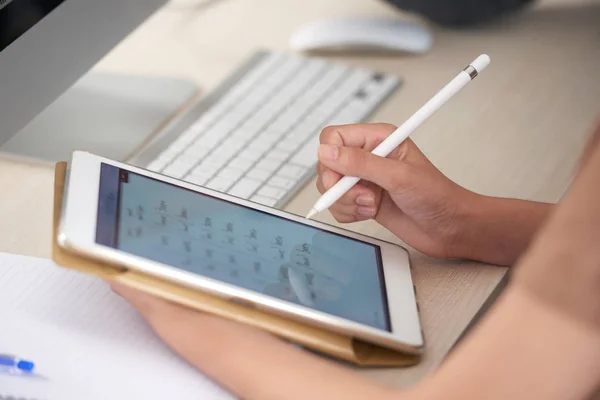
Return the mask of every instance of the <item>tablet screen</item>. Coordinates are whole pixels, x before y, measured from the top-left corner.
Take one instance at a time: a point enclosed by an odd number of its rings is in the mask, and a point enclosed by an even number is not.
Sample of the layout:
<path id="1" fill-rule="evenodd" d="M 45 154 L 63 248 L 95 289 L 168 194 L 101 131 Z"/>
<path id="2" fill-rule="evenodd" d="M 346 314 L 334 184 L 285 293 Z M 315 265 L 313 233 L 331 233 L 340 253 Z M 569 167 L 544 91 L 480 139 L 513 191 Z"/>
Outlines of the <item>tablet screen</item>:
<path id="1" fill-rule="evenodd" d="M 390 331 L 390 327 L 380 250 L 378 246 L 316 228 L 138 174 L 103 163 L 101 169 L 96 242 L 100 244 L 210 278 L 383 330 Z"/>

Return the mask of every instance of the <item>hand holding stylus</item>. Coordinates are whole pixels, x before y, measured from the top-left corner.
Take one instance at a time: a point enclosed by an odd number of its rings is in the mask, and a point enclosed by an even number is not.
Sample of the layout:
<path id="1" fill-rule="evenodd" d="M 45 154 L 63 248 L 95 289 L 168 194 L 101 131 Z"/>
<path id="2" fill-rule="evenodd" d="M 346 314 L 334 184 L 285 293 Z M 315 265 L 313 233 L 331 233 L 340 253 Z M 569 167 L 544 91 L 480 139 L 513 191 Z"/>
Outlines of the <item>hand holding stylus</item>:
<path id="1" fill-rule="evenodd" d="M 490 57 L 484 54 L 476 59 L 462 71 L 449 83 L 403 124 L 392 133 L 378 146 L 372 152 L 373 154 L 382 157 L 386 157 L 403 142 L 422 124 L 455 95 L 478 75 L 482 71 L 490 64 Z M 360 179 L 359 177 L 345 176 L 319 198 L 306 217 L 310 219 L 320 212 L 329 208 L 355 185 Z"/>

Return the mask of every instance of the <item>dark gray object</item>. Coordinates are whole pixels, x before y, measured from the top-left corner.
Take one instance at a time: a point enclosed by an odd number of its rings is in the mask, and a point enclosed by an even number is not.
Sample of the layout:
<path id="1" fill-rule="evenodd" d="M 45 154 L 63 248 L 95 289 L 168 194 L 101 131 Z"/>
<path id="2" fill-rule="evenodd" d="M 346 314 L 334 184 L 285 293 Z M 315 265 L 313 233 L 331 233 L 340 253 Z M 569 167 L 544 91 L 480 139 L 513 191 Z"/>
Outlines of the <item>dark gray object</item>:
<path id="1" fill-rule="evenodd" d="M 534 0 L 384 0 L 404 11 L 413 12 L 422 16 L 441 26 L 452 27 L 467 27 L 480 25 L 492 22 L 500 18 L 517 12 L 521 10 L 526 6 L 532 4 Z"/>

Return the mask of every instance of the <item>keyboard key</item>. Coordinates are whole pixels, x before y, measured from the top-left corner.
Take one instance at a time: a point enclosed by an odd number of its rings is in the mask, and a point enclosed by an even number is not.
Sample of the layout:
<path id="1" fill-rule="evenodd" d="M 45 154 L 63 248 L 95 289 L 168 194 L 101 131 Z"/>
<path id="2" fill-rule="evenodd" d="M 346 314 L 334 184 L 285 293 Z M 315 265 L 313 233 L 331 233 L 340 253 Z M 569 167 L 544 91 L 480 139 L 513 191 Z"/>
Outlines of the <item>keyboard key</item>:
<path id="1" fill-rule="evenodd" d="M 245 120 L 242 125 L 245 129 L 248 129 L 257 132 L 263 128 L 265 127 L 266 121 L 260 120 L 255 118 L 251 118 L 246 120 Z"/>
<path id="2" fill-rule="evenodd" d="M 232 180 L 235 181 L 241 177 L 244 173 L 244 171 L 236 169 L 228 168 L 227 168 L 218 173 L 217 178 L 222 179 Z"/>
<path id="3" fill-rule="evenodd" d="M 298 150 L 300 147 L 298 143 L 298 142 L 289 141 L 285 139 L 279 143 L 276 147 L 276 148 L 281 150 L 290 152 Z"/>
<path id="4" fill-rule="evenodd" d="M 263 143 L 264 143 L 270 147 L 271 146 L 280 139 L 281 135 L 275 135 L 262 133 L 262 134 L 255 139 L 255 141 L 259 141 Z"/>
<path id="5" fill-rule="evenodd" d="M 251 139 L 249 138 L 246 140 L 235 140 L 231 139 L 230 142 L 230 147 L 237 153 L 238 153 L 246 147 L 248 142 Z"/>
<path id="6" fill-rule="evenodd" d="M 382 86 L 382 81 L 374 81 L 374 80 L 364 85 L 364 89 L 369 95 L 369 97 L 377 97 L 382 94 L 381 93 L 385 92 L 386 88 L 383 84 Z"/>
<path id="7" fill-rule="evenodd" d="M 283 118 L 279 117 L 273 122 L 269 125 L 269 128 L 275 129 L 281 132 L 283 132 L 287 131 L 290 127 L 290 122 L 287 118 Z"/>
<path id="8" fill-rule="evenodd" d="M 327 102 L 320 105 L 314 110 L 322 115 L 330 115 L 340 109 L 346 100 L 346 96 L 339 94 L 334 94 L 329 98 Z"/>
<path id="9" fill-rule="evenodd" d="M 246 170 L 250 167 L 251 167 L 254 162 L 252 160 L 246 159 L 240 157 L 236 157 L 227 164 L 228 167 L 242 170 Z"/>
<path id="10" fill-rule="evenodd" d="M 308 168 L 317 164 L 318 158 L 319 138 L 315 136 L 299 151 L 294 155 L 290 161 L 292 163 L 300 165 Z"/>
<path id="11" fill-rule="evenodd" d="M 176 161 L 189 164 L 190 168 L 190 169 L 198 163 L 199 159 L 197 156 L 189 154 L 186 152 L 182 152 L 176 159 Z"/>
<path id="12" fill-rule="evenodd" d="M 261 196 L 277 199 L 282 198 L 285 193 L 285 191 L 279 188 L 272 187 L 268 186 L 264 186 L 259 190 L 257 194 Z"/>
<path id="13" fill-rule="evenodd" d="M 259 133 L 263 127 L 249 124 L 245 122 L 238 128 L 242 130 L 247 133 L 244 136 L 249 139 L 253 137 Z"/>
<path id="14" fill-rule="evenodd" d="M 233 107 L 229 115 L 234 116 L 239 119 L 240 117 L 245 121 L 253 115 L 257 108 L 257 103 L 247 101 L 246 99 L 243 99 Z"/>
<path id="15" fill-rule="evenodd" d="M 223 179 L 217 178 L 212 178 L 205 186 L 209 188 L 216 191 L 224 192 L 231 187 L 231 186 L 234 182 L 234 180 Z"/>
<path id="16" fill-rule="evenodd" d="M 199 136 L 191 132 L 188 131 L 181 136 L 173 143 L 173 147 L 179 149 L 183 149 L 185 148 L 193 142 Z"/>
<path id="17" fill-rule="evenodd" d="M 268 207 L 272 207 L 277 203 L 277 199 L 270 198 L 258 195 L 252 197 L 252 199 L 250 200 Z"/>
<path id="18" fill-rule="evenodd" d="M 290 179 L 281 177 L 277 175 L 277 176 L 272 177 L 268 182 L 269 185 L 272 186 L 284 189 L 290 189 L 295 185 L 295 181 Z"/>
<path id="19" fill-rule="evenodd" d="M 341 118 L 344 118 L 349 120 L 351 115 L 352 120 L 357 121 L 361 121 L 368 116 L 370 112 L 370 108 L 365 106 L 359 101 L 353 101 L 347 105 L 345 109 L 343 114 L 341 114 Z"/>
<path id="20" fill-rule="evenodd" d="M 218 137 L 220 139 L 227 137 L 232 132 L 237 129 L 238 125 L 239 125 L 237 121 L 232 121 L 232 118 L 227 118 L 227 121 L 221 122 L 210 128 L 208 134 Z M 240 119 L 242 118 L 237 118 Z"/>
<path id="21" fill-rule="evenodd" d="M 262 153 L 251 149 L 246 149 L 240 153 L 239 157 L 253 162 L 259 159 L 262 155 Z"/>
<path id="22" fill-rule="evenodd" d="M 225 161 L 231 158 L 233 155 L 237 153 L 238 150 L 239 149 L 231 146 L 227 146 L 222 144 L 218 147 L 212 152 L 214 156 L 218 155 L 218 158 L 223 160 Z"/>
<path id="23" fill-rule="evenodd" d="M 235 141 L 246 142 L 256 135 L 257 131 L 258 130 L 253 130 L 246 128 L 241 127 L 237 129 L 230 135 L 229 140 L 233 142 Z"/>
<path id="24" fill-rule="evenodd" d="M 215 153 L 226 151 L 234 150 L 236 151 L 238 150 L 240 145 L 239 141 L 232 140 L 232 139 L 231 135 L 229 137 L 221 142 L 217 147 L 215 151 Z"/>
<path id="25" fill-rule="evenodd" d="M 232 99 L 222 98 L 221 99 L 211 106 L 211 110 L 215 112 L 215 114 L 220 115 L 221 115 L 227 111 L 227 110 L 230 106 L 231 102 L 226 100 L 230 100 Z"/>
<path id="26" fill-rule="evenodd" d="M 263 159 L 257 164 L 257 168 L 258 168 L 271 172 L 275 171 L 280 165 L 281 163 L 278 161 L 267 159 Z"/>
<path id="27" fill-rule="evenodd" d="M 167 166 L 164 170 L 164 174 L 172 177 L 178 179 L 182 178 L 188 171 L 192 168 L 193 164 L 184 161 L 176 160 L 171 164 Z"/>
<path id="28" fill-rule="evenodd" d="M 205 165 L 201 163 L 201 164 L 197 166 L 192 170 L 188 173 L 188 176 L 195 175 L 193 176 L 209 178 L 213 176 L 215 173 L 215 171 L 206 167 L 206 165 Z"/>
<path id="29" fill-rule="evenodd" d="M 192 170 L 191 174 L 202 176 L 204 175 L 208 175 L 212 176 L 218 172 L 220 168 L 217 166 L 210 164 L 207 163 L 203 161 L 203 162 Z"/>
<path id="30" fill-rule="evenodd" d="M 338 126 L 350 124 L 360 121 L 360 118 L 356 118 L 356 112 L 353 112 L 352 118 L 349 118 L 345 116 L 335 116 L 328 121 L 327 125 L 330 126 Z"/>
<path id="31" fill-rule="evenodd" d="M 180 153 L 188 147 L 189 147 L 190 143 L 191 142 L 178 140 L 177 138 L 164 152 L 164 154 L 169 154 L 176 155 Z"/>
<path id="32" fill-rule="evenodd" d="M 191 129 L 189 130 L 188 130 L 180 137 L 183 142 L 187 142 L 190 143 L 194 141 L 203 134 L 200 132 L 192 131 Z"/>
<path id="33" fill-rule="evenodd" d="M 261 181 L 249 178 L 244 178 L 237 183 L 233 187 L 229 192 L 231 195 L 243 198 L 247 198 L 258 189 L 261 184 Z"/>
<path id="34" fill-rule="evenodd" d="M 211 177 L 207 176 L 187 175 L 189 176 L 186 176 L 185 180 L 193 184 L 199 185 L 200 186 L 204 186 L 207 181 Z"/>
<path id="35" fill-rule="evenodd" d="M 223 157 L 218 152 L 214 151 L 211 154 L 204 159 L 203 162 L 209 164 L 216 166 L 220 168 L 221 167 L 225 164 L 227 160 Z"/>
<path id="36" fill-rule="evenodd" d="M 295 129 L 305 132 L 313 132 L 317 134 L 319 134 L 326 125 L 332 125 L 323 120 L 307 120 L 303 123 L 297 128 Z"/>
<path id="37" fill-rule="evenodd" d="M 289 157 L 290 153 L 289 151 L 285 151 L 280 149 L 273 149 L 266 154 L 266 158 L 269 159 L 275 160 L 281 162 L 285 160 Z"/>
<path id="38" fill-rule="evenodd" d="M 262 135 L 260 136 L 268 136 L 274 138 L 274 140 L 278 140 L 283 137 L 286 131 L 286 129 L 277 129 L 272 126 L 270 126 L 260 134 Z"/>
<path id="39" fill-rule="evenodd" d="M 248 177 L 259 180 L 259 181 L 263 182 L 271 175 L 272 171 L 269 171 L 256 167 L 247 173 Z"/>
<path id="40" fill-rule="evenodd" d="M 158 158 L 160 158 L 171 161 L 172 160 L 176 158 L 181 152 L 185 150 L 185 147 L 181 148 L 175 147 L 172 143 L 167 149 L 162 152 Z"/>
<path id="41" fill-rule="evenodd" d="M 321 125 L 325 124 L 327 119 L 329 116 L 324 114 L 320 112 L 318 107 L 314 108 L 313 108 L 311 112 L 305 115 L 303 119 L 300 123 L 301 124 L 305 123 L 304 124 L 308 123 L 311 124 L 321 124 Z"/>
<path id="42" fill-rule="evenodd" d="M 350 121 L 356 121 L 357 119 L 354 108 L 346 106 L 338 111 L 338 112 L 329 119 L 329 121 L 333 120 L 337 118 L 338 118 Z"/>
<path id="43" fill-rule="evenodd" d="M 167 159 L 158 158 L 151 162 L 145 168 L 151 171 L 159 172 L 168 164 L 169 160 Z"/>
<path id="44" fill-rule="evenodd" d="M 203 144 L 200 144 L 189 147 L 183 154 L 184 156 L 192 158 L 192 157 L 198 160 L 202 159 L 203 158 L 210 152 L 209 148 L 202 145 Z"/>
<path id="45" fill-rule="evenodd" d="M 299 179 L 300 178 L 306 173 L 306 169 L 299 166 L 288 164 L 286 165 L 285 165 L 278 171 L 277 175 L 284 177 L 295 179 Z"/>
<path id="46" fill-rule="evenodd" d="M 283 96 L 279 93 L 278 94 L 274 96 L 264 104 L 262 109 L 264 110 L 268 110 L 271 114 L 273 116 L 277 115 L 281 109 L 286 106 L 282 100 Z"/>
<path id="47" fill-rule="evenodd" d="M 286 149 L 288 149 L 291 151 L 297 149 L 301 143 L 302 143 L 310 136 L 319 136 L 314 130 L 308 130 L 301 127 L 297 127 L 288 134 L 284 140 L 287 143 L 282 146 Z"/>
<path id="48" fill-rule="evenodd" d="M 258 80 L 270 69 L 278 62 L 282 60 L 282 53 L 269 53 L 268 55 L 241 79 L 229 93 L 229 95 L 238 95 L 242 93 L 253 85 Z"/>
<path id="49" fill-rule="evenodd" d="M 291 125 L 295 123 L 302 116 L 298 110 L 292 107 L 289 108 L 289 109 L 282 114 L 282 119 L 286 120 Z"/>
<path id="50" fill-rule="evenodd" d="M 271 143 L 267 141 L 259 140 L 254 140 L 248 145 L 248 149 L 262 154 L 268 150 L 271 146 Z"/>
<path id="51" fill-rule="evenodd" d="M 205 131 L 209 126 L 210 125 L 207 120 L 203 116 L 196 122 L 190 126 L 189 131 L 190 132 L 197 135 Z"/>

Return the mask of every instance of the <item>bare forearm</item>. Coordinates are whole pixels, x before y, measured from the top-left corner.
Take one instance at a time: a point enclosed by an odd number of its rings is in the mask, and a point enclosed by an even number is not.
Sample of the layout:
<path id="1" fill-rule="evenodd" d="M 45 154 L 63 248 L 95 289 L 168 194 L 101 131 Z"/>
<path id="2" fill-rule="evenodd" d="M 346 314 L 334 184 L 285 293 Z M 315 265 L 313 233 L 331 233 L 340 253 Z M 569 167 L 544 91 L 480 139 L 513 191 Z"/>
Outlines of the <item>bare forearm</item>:
<path id="1" fill-rule="evenodd" d="M 544 203 L 513 199 L 496 198 L 472 194 L 466 197 L 466 205 L 464 213 L 464 228 L 452 251 L 456 256 L 500 265 L 514 265 L 528 247 L 535 235 L 555 208 L 553 204 Z M 600 148 L 600 122 L 590 139 L 580 163 L 579 167 L 583 168 L 590 160 L 594 152 Z"/>
<path id="2" fill-rule="evenodd" d="M 506 199 L 474 195 L 467 209 L 461 236 L 454 252 L 459 257 L 500 265 L 510 266 L 514 264 L 527 248 L 538 231 L 554 208 L 552 204 L 513 199 Z"/>
<path id="3" fill-rule="evenodd" d="M 430 379 L 409 390 L 403 391 L 389 389 L 368 381 L 346 369 L 298 350 L 262 332 L 218 318 L 175 307 L 166 311 L 171 317 L 171 325 L 155 327 L 158 333 L 171 344 L 174 349 L 193 365 L 236 395 L 244 399 L 279 400 L 322 399 L 379 400 L 479 399 L 502 400 L 523 397 L 550 400 L 583 399 L 597 384 L 596 372 L 600 366 L 600 334 L 579 324 L 520 289 L 511 288 L 492 312 L 455 352 L 444 366 Z"/>
<path id="4" fill-rule="evenodd" d="M 482 391 L 489 387 L 486 399 L 523 398 L 548 399 L 586 399 L 600 386 L 600 248 L 600 186 L 600 146 L 590 151 L 586 162 L 567 195 L 550 218 L 544 223 L 544 227 L 517 266 L 509 290 L 483 322 L 449 360 L 425 389 L 434 392 L 443 389 L 451 393 L 457 393 L 461 399 L 481 398 Z M 464 377 L 469 377 L 469 385 L 458 386 L 455 382 Z"/>
<path id="5" fill-rule="evenodd" d="M 596 372 L 600 370 L 600 333 L 574 320 L 520 287 L 512 286 L 486 318 L 455 351 L 432 378 L 422 383 L 417 390 L 418 398 L 471 399 L 503 400 L 510 399 L 581 400 L 588 398 L 600 382 Z"/>
<path id="6" fill-rule="evenodd" d="M 157 332 L 168 342 L 174 344 L 173 349 L 204 373 L 238 396 L 247 400 L 270 400 L 341 399 L 398 400 L 397 391 L 388 389 L 367 380 L 340 366 L 318 358 L 283 342 L 263 332 L 212 316 L 199 314 L 188 310 L 177 309 L 182 315 L 178 318 L 173 318 L 173 322 L 166 330 L 156 326 Z"/>

